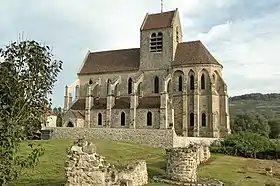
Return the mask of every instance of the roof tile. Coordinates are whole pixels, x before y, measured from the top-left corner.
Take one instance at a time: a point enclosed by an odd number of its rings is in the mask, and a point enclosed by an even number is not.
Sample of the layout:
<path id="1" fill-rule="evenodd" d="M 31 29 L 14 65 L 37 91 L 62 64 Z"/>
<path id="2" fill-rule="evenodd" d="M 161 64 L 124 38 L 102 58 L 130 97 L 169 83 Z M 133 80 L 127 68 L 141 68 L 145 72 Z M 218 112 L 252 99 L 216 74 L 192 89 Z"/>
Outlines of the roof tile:
<path id="1" fill-rule="evenodd" d="M 168 11 L 170 12 L 165 12 L 154 14 L 149 14 L 146 20 L 147 21 L 143 20 L 145 21 L 143 26 L 142 29 L 143 30 L 157 29 L 170 27 L 172 26 L 172 22 L 175 12 L 176 11 Z"/>

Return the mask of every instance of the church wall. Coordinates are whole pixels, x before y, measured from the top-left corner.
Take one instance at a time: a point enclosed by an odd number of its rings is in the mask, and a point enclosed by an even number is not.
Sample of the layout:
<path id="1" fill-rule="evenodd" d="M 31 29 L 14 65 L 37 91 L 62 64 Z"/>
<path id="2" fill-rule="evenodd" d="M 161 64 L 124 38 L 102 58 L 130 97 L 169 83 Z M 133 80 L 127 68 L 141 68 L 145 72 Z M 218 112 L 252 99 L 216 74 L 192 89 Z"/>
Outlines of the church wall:
<path id="1" fill-rule="evenodd" d="M 160 127 L 160 114 L 159 109 L 137 109 L 136 112 L 136 128 L 139 129 L 159 129 Z M 147 126 L 147 113 L 150 111 L 152 114 L 152 126 Z"/>
<path id="2" fill-rule="evenodd" d="M 70 110 L 66 112 L 62 117 L 62 126 L 65 127 L 66 127 L 69 122 L 71 122 L 74 126 L 75 127 L 79 126 L 78 124 L 77 126 L 77 121 L 75 116 Z"/>
<path id="3" fill-rule="evenodd" d="M 175 96 L 177 97 L 173 97 L 173 101 L 172 102 L 174 109 L 174 128 L 177 135 L 182 135 L 183 133 L 183 97 Z"/>
<path id="4" fill-rule="evenodd" d="M 104 127 L 104 126 L 106 123 L 106 109 L 100 109 L 98 110 L 95 109 L 91 110 L 91 120 L 90 124 L 91 122 L 90 127 L 93 128 L 100 128 Z M 102 125 L 98 125 L 98 114 L 101 113 L 102 115 Z"/>
<path id="5" fill-rule="evenodd" d="M 81 97 L 85 97 L 87 93 L 87 89 L 88 83 L 90 79 L 93 81 L 93 85 L 99 78 L 101 79 L 101 83 L 100 96 L 102 97 L 106 97 L 107 95 L 107 82 L 109 78 L 114 83 L 120 76 L 121 80 L 120 83 L 118 86 L 118 90 L 120 91 L 120 95 L 125 96 L 129 95 L 128 94 L 128 88 L 127 90 L 128 84 L 128 79 L 131 77 L 135 76 L 136 72 L 134 71 L 132 72 L 124 72 L 108 73 L 89 75 L 85 75 L 79 76 L 81 86 L 80 91 L 80 95 Z"/>
<path id="6" fill-rule="evenodd" d="M 144 77 L 143 81 L 141 85 L 142 93 L 143 91 L 143 96 L 151 96 L 158 95 L 159 97 L 160 93 L 164 90 L 164 79 L 167 74 L 167 71 L 165 70 L 160 70 L 156 71 L 145 71 L 144 73 Z M 154 85 L 155 77 L 158 77 L 159 79 L 159 93 L 155 93 L 154 90 Z"/>
<path id="7" fill-rule="evenodd" d="M 111 126 L 114 128 L 129 128 L 130 118 L 130 110 L 128 109 L 112 109 L 112 122 Z M 121 124 L 121 113 L 124 112 L 125 114 L 125 124 L 123 127 Z"/>

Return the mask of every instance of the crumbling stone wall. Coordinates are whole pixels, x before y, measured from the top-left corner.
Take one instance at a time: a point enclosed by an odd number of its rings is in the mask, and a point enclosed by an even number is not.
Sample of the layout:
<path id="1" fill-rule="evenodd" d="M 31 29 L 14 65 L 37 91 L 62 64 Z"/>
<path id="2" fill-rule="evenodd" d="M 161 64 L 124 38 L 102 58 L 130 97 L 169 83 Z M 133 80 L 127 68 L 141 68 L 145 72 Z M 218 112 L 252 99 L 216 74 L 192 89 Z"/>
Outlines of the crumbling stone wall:
<path id="1" fill-rule="evenodd" d="M 118 169 L 109 163 L 105 161 L 105 157 L 102 156 L 96 153 L 96 149 L 95 145 L 86 141 L 82 140 L 78 140 L 72 147 L 68 149 L 68 157 L 65 169 L 66 173 L 67 181 L 66 185 L 71 186 L 88 186 L 92 185 L 97 186 L 142 186 L 148 184 L 148 179 L 147 166 L 145 161 L 139 161 L 135 163 L 127 165 L 123 170 Z"/>
<path id="2" fill-rule="evenodd" d="M 167 163 L 166 168 L 166 178 L 168 179 L 177 181 L 182 182 L 197 182 L 197 168 L 200 163 L 203 163 L 210 159 L 210 150 L 208 146 L 198 145 L 193 144 L 188 147 L 180 148 L 181 147 L 177 148 L 166 149 L 166 159 Z"/>

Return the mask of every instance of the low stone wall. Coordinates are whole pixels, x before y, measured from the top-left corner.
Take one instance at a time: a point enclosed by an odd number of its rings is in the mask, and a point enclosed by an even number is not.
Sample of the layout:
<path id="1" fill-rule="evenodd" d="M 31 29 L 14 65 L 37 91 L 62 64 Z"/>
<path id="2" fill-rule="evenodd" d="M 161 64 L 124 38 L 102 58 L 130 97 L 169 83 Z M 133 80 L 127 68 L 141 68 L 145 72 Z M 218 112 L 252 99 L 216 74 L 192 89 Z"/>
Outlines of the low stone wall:
<path id="1" fill-rule="evenodd" d="M 173 146 L 174 148 L 179 147 L 187 147 L 193 144 L 196 144 L 206 146 L 210 146 L 212 143 L 217 141 L 221 139 L 217 138 L 210 138 L 194 137 L 185 137 L 177 136 L 175 133 L 173 136 Z"/>
<path id="2" fill-rule="evenodd" d="M 96 153 L 96 149 L 94 145 L 83 140 L 79 140 L 78 142 L 71 147 L 68 151 L 68 157 L 65 168 L 67 180 L 66 186 L 88 186 L 92 185 L 97 186 L 142 186 L 148 184 L 148 179 L 147 166 L 145 161 L 139 161 L 133 164 L 128 165 L 122 170 L 116 168 L 112 165 L 104 160 L 105 158 Z"/>
<path id="3" fill-rule="evenodd" d="M 88 139 L 106 139 L 119 141 L 134 142 L 148 145 L 152 147 L 167 148 L 173 148 L 173 130 L 150 129 L 140 129 L 106 128 L 82 128 L 58 127 L 53 129 L 52 139 L 78 139 L 82 137 Z"/>

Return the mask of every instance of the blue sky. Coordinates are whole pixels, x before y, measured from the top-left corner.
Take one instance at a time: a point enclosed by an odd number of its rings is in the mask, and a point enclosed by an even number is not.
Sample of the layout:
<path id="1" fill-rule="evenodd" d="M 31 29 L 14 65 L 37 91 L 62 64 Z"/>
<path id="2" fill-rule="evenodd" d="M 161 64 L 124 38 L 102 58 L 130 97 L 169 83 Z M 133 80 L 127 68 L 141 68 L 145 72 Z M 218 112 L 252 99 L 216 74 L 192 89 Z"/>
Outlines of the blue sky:
<path id="1" fill-rule="evenodd" d="M 50 0 L 46 1 L 40 0 L 11 0 L 7 1 L 1 1 L 0 10 L 0 48 L 10 41 L 17 40 L 21 32 L 26 39 L 33 39 L 52 46 L 55 58 L 64 61 L 64 69 L 60 74 L 54 90 L 53 101 L 53 106 L 63 106 L 64 86 L 73 82 L 76 78 L 76 73 L 88 50 L 93 51 L 126 48 L 139 47 L 139 30 L 146 12 L 160 12 L 160 0 L 120 0 L 116 1 L 108 0 Z M 164 0 L 164 10 L 179 9 L 184 35 L 184 41 L 200 39 L 224 67 L 224 77 L 228 85 L 230 96 L 253 92 L 280 92 L 280 18 L 280 0 L 172 0 Z"/>

